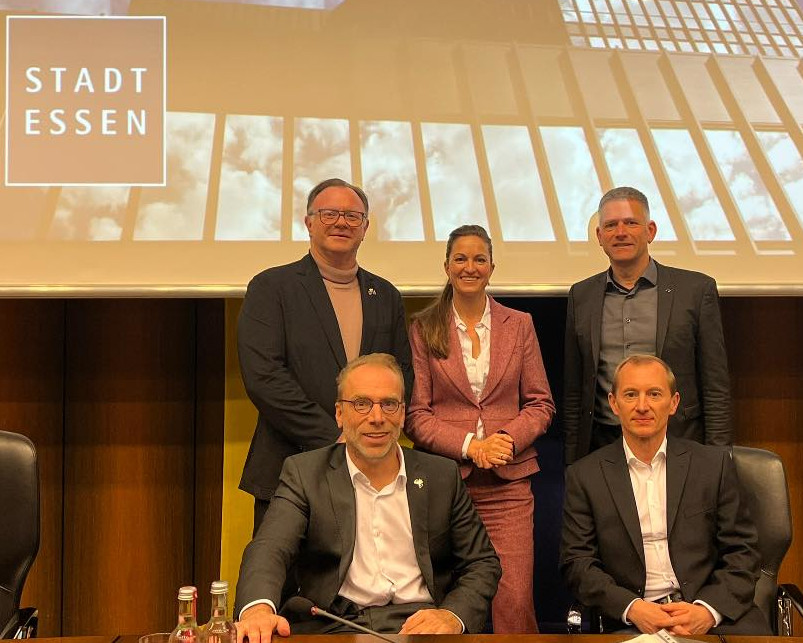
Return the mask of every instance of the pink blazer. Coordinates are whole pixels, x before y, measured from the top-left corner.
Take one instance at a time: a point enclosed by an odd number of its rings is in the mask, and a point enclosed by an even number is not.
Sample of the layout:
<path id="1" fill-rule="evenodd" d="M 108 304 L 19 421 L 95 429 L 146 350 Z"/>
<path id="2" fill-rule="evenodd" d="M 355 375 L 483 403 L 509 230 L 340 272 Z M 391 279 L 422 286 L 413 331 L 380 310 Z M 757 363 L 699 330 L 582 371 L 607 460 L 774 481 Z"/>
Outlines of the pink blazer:
<path id="1" fill-rule="evenodd" d="M 410 332 L 415 378 L 411 402 L 406 416 L 405 433 L 420 448 L 458 460 L 464 478 L 471 472 L 474 463 L 462 459 L 462 446 L 467 434 L 475 432 L 478 418 L 482 418 L 486 436 L 503 429 L 514 438 L 516 452 L 512 463 L 492 470 L 501 478 L 515 481 L 539 471 L 533 441 L 547 430 L 555 411 L 531 315 L 502 306 L 490 298 L 491 325 L 489 373 L 480 400 L 475 400 L 469 383 L 455 326 L 450 325 L 450 350 L 448 359 L 438 359 L 430 354 L 420 335 L 420 328 L 414 323 Z"/>

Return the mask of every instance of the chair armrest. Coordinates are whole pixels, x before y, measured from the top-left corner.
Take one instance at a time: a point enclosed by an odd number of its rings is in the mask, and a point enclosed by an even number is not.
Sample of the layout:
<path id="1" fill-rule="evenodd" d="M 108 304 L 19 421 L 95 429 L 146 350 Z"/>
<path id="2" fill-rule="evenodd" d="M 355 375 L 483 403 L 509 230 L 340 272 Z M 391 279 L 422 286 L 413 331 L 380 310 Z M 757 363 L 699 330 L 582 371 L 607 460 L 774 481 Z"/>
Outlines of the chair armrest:
<path id="1" fill-rule="evenodd" d="M 567 615 L 567 632 L 570 634 L 582 634 L 582 612 L 583 608 L 581 604 L 577 603 L 572 603 L 569 608 Z"/>
<path id="2" fill-rule="evenodd" d="M 20 608 L 19 612 L 20 616 L 18 629 L 15 638 L 20 639 L 34 638 L 37 636 L 38 628 L 38 609 L 31 607 Z"/>
<path id="3" fill-rule="evenodd" d="M 796 584 L 779 584 L 778 589 L 778 594 L 779 598 L 788 598 L 795 609 L 802 617 L 803 615 L 803 594 Z"/>
<path id="4" fill-rule="evenodd" d="M 0 633 L 0 638 L 5 639 L 23 639 L 32 638 L 36 636 L 38 628 L 38 609 L 29 607 L 19 609 L 15 612 L 10 620 L 5 626 Z"/>
<path id="5" fill-rule="evenodd" d="M 792 607 L 801 616 L 803 616 L 803 594 L 799 588 L 793 584 L 779 584 L 776 596 L 776 610 L 775 623 L 772 624 L 778 636 L 793 636 L 793 630 Z"/>
<path id="6" fill-rule="evenodd" d="M 803 594 L 796 584 L 779 584 L 779 595 L 790 599 L 796 611 L 803 616 Z"/>
<path id="7" fill-rule="evenodd" d="M 597 609 L 586 606 L 579 602 L 574 601 L 570 606 L 567 613 L 567 630 L 569 634 L 600 634 L 605 633 L 603 618 L 602 614 Z"/>

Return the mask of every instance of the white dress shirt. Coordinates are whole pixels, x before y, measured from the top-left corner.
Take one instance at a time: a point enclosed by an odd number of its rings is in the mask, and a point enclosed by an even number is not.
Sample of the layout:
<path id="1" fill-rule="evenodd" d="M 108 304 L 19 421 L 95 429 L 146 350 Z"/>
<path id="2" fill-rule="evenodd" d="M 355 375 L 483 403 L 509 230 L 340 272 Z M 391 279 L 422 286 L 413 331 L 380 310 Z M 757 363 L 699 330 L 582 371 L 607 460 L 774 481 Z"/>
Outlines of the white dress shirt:
<path id="1" fill-rule="evenodd" d="M 490 362 L 491 324 L 490 301 L 486 295 L 486 302 L 483 314 L 479 322 L 474 327 L 480 342 L 480 351 L 477 357 L 473 357 L 473 347 L 471 338 L 467 331 L 467 326 L 453 307 L 453 316 L 461 349 L 462 356 L 471 389 L 476 401 L 478 401 L 484 389 L 489 370 Z M 476 433 L 467 433 L 462 449 L 462 458 L 467 458 L 468 445 L 475 436 L 479 439 L 485 438 L 482 418 L 478 418 Z"/>
<path id="2" fill-rule="evenodd" d="M 635 456 L 625 440 L 623 442 L 632 488 L 636 503 L 642 537 L 646 570 L 645 601 L 655 601 L 681 589 L 672 565 L 669 552 L 667 526 L 666 473 L 667 441 L 665 436 L 661 445 L 649 464 L 643 462 Z M 722 616 L 704 601 L 693 601 L 702 605 L 710 611 L 717 625 L 721 622 Z M 627 615 L 635 599 L 623 611 L 622 620 L 630 625 Z"/>
<path id="3" fill-rule="evenodd" d="M 365 475 L 357 468 L 346 449 L 346 461 L 355 494 L 356 534 L 352 561 L 339 594 L 362 607 L 385 605 L 391 603 L 433 602 L 423 577 L 415 554 L 408 500 L 406 492 L 406 472 L 403 450 L 397 446 L 400 469 L 394 481 L 378 491 L 373 488 Z M 267 604 L 278 614 L 277 608 L 272 600 L 258 599 L 247 604 L 240 610 L 239 617 L 249 608 L 258 604 Z"/>
<path id="4" fill-rule="evenodd" d="M 353 557 L 339 594 L 362 607 L 419 602 L 433 602 L 422 575 L 415 552 L 408 500 L 406 490 L 407 477 L 402 449 L 397 447 L 400 466 L 396 479 L 379 491 L 374 489 L 365 475 L 355 466 L 346 449 L 346 461 L 355 493 L 356 507 L 356 537 Z"/>

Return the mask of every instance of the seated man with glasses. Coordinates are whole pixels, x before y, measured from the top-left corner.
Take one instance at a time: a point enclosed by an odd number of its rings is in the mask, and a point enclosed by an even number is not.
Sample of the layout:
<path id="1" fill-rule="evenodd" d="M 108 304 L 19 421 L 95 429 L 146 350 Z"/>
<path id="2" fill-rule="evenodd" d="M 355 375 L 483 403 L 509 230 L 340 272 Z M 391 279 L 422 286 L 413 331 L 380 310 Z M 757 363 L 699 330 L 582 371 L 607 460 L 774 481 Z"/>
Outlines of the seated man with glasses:
<path id="1" fill-rule="evenodd" d="M 346 442 L 290 457 L 285 461 L 280 482 L 256 536 L 244 552 L 237 589 L 238 643 L 247 637 L 251 643 L 269 643 L 274 632 L 286 637 L 292 625 L 277 611 L 288 570 L 295 564 L 299 594 L 320 608 L 377 631 L 407 634 L 482 632 L 501 572 L 500 564 L 453 461 L 400 447 L 397 442 L 405 416 L 404 379 L 395 358 L 386 354 L 370 354 L 356 358 L 343 369 L 337 380 L 336 420 Z M 292 624 L 293 633 L 348 633 L 346 626 L 308 616 Z"/>
<path id="2" fill-rule="evenodd" d="M 401 297 L 396 288 L 387 281 L 358 267 L 357 254 L 369 225 L 368 200 L 362 189 L 335 177 L 317 184 L 308 195 L 305 223 L 310 239 L 310 252 L 299 261 L 267 269 L 253 278 L 248 287 L 238 322 L 239 361 L 246 390 L 259 414 L 239 488 L 254 496 L 254 534 L 277 486 L 284 459 L 290 455 L 335 443 L 341 434 L 335 420 L 335 377 L 348 361 L 363 353 L 383 352 L 392 354 L 401 365 L 408 391 L 412 386 L 411 356 Z"/>

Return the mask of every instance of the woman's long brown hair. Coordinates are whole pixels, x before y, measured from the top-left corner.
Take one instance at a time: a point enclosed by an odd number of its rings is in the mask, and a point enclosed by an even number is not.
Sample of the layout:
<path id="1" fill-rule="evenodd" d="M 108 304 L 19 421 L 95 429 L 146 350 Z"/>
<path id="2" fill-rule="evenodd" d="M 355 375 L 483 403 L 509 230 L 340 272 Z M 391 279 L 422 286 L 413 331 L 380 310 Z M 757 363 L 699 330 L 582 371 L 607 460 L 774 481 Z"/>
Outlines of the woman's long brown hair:
<path id="1" fill-rule="evenodd" d="M 448 280 L 438 298 L 423 310 L 412 316 L 417 325 L 420 335 L 431 354 L 440 359 L 446 359 L 449 355 L 449 332 L 452 316 L 453 286 Z M 486 230 L 481 225 L 463 225 L 452 231 L 449 235 L 446 247 L 446 261 L 448 265 L 454 243 L 459 238 L 467 236 L 475 236 L 481 238 L 488 247 L 489 259 L 493 260 L 492 242 Z"/>

